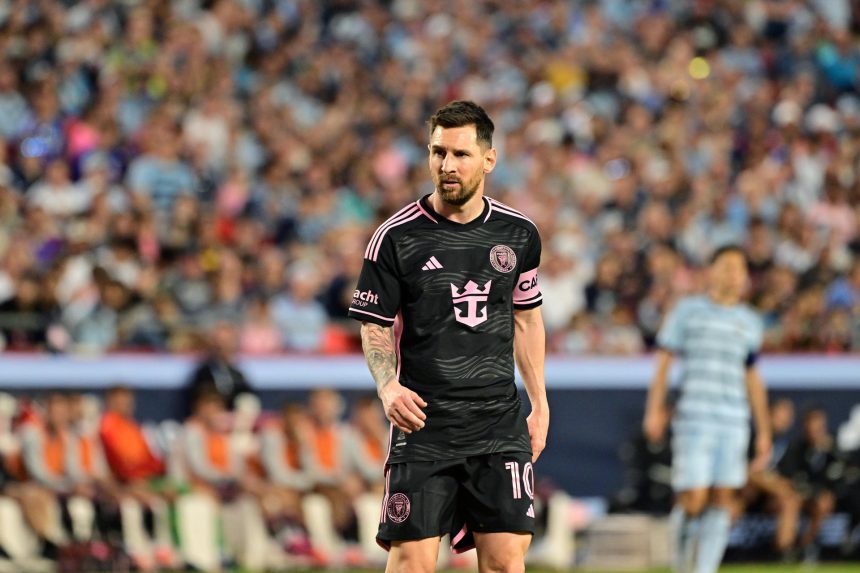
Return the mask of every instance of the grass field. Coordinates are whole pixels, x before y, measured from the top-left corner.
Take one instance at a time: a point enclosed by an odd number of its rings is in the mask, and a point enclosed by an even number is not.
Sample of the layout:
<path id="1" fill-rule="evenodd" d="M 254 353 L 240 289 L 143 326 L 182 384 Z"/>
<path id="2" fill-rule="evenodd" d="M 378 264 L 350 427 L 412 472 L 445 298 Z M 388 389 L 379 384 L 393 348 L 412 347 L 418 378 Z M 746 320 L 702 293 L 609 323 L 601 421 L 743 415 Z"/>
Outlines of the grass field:
<path id="1" fill-rule="evenodd" d="M 809 565 L 785 565 L 763 564 L 737 565 L 728 565 L 724 566 L 720 569 L 720 573 L 837 573 L 860 573 L 860 563 L 827 563 L 829 564 Z M 652 570 L 638 572 L 640 573 L 670 573 L 670 569 L 654 569 Z M 575 569 L 576 572 L 581 571 L 584 573 L 623 573 L 621 572 L 597 571 L 591 570 Z M 536 571 L 531 573 L 540 573 Z"/>
<path id="2" fill-rule="evenodd" d="M 764 564 L 734 565 L 727 565 L 722 567 L 719 573 L 856 573 L 860 573 L 860 563 L 829 563 L 814 565 L 786 565 Z M 570 573 L 634 573 L 630 571 L 623 572 L 611 571 L 601 571 L 577 568 L 570 570 Z M 380 570 L 363 569 L 359 570 L 338 570 L 339 573 L 375 573 Z M 635 573 L 671 573 L 669 569 L 653 569 L 645 571 L 639 571 Z M 554 572 L 532 569 L 527 569 L 527 573 L 559 573 L 555 571 Z M 326 570 L 313 570 L 315 571 L 295 572 L 296 573 L 320 573 Z M 463 573 L 463 570 L 442 571 L 441 573 Z M 237 572 L 241 573 L 251 573 L 249 572 Z"/>

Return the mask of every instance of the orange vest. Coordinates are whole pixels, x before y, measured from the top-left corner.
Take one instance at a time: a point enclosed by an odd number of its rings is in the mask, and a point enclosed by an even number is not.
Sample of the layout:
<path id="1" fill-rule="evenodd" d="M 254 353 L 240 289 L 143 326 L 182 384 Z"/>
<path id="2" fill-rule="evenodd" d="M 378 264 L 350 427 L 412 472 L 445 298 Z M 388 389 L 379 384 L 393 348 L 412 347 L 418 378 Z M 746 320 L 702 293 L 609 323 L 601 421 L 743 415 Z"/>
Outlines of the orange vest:
<path id="1" fill-rule="evenodd" d="M 205 430 L 205 436 L 206 446 L 207 452 L 207 456 L 211 464 L 221 470 L 226 471 L 230 469 L 229 456 L 229 435 Z"/>
<path id="2" fill-rule="evenodd" d="M 82 435 L 78 437 L 79 455 L 82 469 L 87 476 L 92 477 L 94 476 L 94 449 L 96 446 L 93 442 L 93 437 Z"/>
<path id="3" fill-rule="evenodd" d="M 336 428 L 328 428 L 326 429 L 316 429 L 314 433 L 314 443 L 317 460 L 322 469 L 332 472 L 337 469 L 339 455 L 339 442 Z"/>
<path id="4" fill-rule="evenodd" d="M 285 440 L 284 456 L 288 467 L 296 470 L 301 469 L 301 459 L 299 446 L 296 440 Z"/>
<path id="5" fill-rule="evenodd" d="M 65 432 L 49 433 L 43 424 L 31 421 L 27 423 L 41 433 L 42 437 L 43 459 L 44 466 L 47 471 L 55 477 L 62 477 L 66 474 L 65 453 L 66 443 L 67 437 Z M 29 476 L 24 463 L 22 454 L 19 452 L 16 459 L 10 460 L 9 466 L 10 472 L 19 479 L 26 480 Z"/>
<path id="6" fill-rule="evenodd" d="M 373 460 L 379 462 L 384 462 L 385 454 L 382 443 L 374 436 L 362 434 L 362 440 L 364 445 L 365 453 Z"/>

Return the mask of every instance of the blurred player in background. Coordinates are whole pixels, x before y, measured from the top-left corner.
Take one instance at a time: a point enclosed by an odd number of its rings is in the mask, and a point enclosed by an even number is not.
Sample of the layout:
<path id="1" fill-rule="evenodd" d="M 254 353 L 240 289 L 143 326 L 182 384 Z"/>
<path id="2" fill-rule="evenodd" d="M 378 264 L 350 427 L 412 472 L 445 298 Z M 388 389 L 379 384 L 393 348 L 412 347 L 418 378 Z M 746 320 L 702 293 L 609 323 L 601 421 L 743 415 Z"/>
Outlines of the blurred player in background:
<path id="1" fill-rule="evenodd" d="M 771 452 L 771 437 L 765 386 L 755 366 L 763 337 L 762 323 L 753 310 L 742 302 L 748 283 L 747 261 L 742 249 L 726 245 L 715 252 L 708 270 L 708 291 L 706 295 L 682 299 L 667 316 L 659 332 L 655 375 L 648 394 L 643 429 L 650 440 L 659 440 L 664 431 L 660 421 L 666 404 L 670 367 L 676 354 L 683 359 L 680 393 L 673 421 L 673 485 L 677 498 L 671 521 L 676 541 L 675 567 L 678 572 L 713 573 L 717 571 L 727 544 L 731 521 L 731 511 L 738 490 L 745 484 L 747 476 L 747 452 L 750 433 L 749 420 L 752 413 L 756 431 L 754 470 L 765 467 Z"/>
<path id="2" fill-rule="evenodd" d="M 365 252 L 364 266 L 348 314 L 362 322 L 361 333 L 364 352 L 385 412 L 394 427 L 386 465 L 386 489 L 377 541 L 389 548 L 388 572 L 434 570 L 441 536 L 449 532 L 455 552 L 477 547 L 480 571 L 521 571 L 534 528 L 534 464 L 544 447 L 550 418 L 543 377 L 545 334 L 540 308 L 542 298 L 537 276 L 542 244 L 536 227 L 526 216 L 484 195 L 485 176 L 496 166 L 496 151 L 492 145 L 493 123 L 481 107 L 470 101 L 454 101 L 439 109 L 430 119 L 429 166 L 436 191 L 406 206 L 377 229 Z M 531 405 L 531 415 L 524 419 L 514 380 L 514 359 L 520 368 Z"/>
<path id="3" fill-rule="evenodd" d="M 770 460 L 766 467 L 752 469 L 749 473 L 747 483 L 743 489 L 738 508 L 738 515 L 751 506 L 759 505 L 766 511 L 776 515 L 777 525 L 774 540 L 774 548 L 783 562 L 794 561 L 794 549 L 801 506 L 801 499 L 790 480 L 780 474 L 777 468 L 790 444 L 790 431 L 794 422 L 794 403 L 789 399 L 783 398 L 773 402 L 769 407 L 771 432 L 773 443 L 773 452 Z M 754 461 L 755 451 L 750 447 L 750 456 Z"/>
<path id="4" fill-rule="evenodd" d="M 835 510 L 836 492 L 842 479 L 845 466 L 837 450 L 835 441 L 829 431 L 826 411 L 819 407 L 811 407 L 803 413 L 801 435 L 791 443 L 778 463 L 778 471 L 789 480 L 799 494 L 803 509 L 809 518 L 806 527 L 800 536 L 799 545 L 804 554 L 804 561 L 815 562 L 818 556 L 817 538 L 824 520 Z"/>

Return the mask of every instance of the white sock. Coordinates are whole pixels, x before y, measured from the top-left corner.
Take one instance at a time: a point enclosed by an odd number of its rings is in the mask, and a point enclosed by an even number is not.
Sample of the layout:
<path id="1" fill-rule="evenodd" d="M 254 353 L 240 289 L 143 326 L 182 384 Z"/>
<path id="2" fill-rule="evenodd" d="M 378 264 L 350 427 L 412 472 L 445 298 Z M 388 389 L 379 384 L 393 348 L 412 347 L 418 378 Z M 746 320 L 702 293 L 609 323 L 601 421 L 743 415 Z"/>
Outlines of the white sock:
<path id="1" fill-rule="evenodd" d="M 676 505 L 670 515 L 670 529 L 674 544 L 673 569 L 676 573 L 692 573 L 693 554 L 696 547 L 700 532 L 700 516 L 690 516 L 680 505 Z"/>
<path id="2" fill-rule="evenodd" d="M 717 573 L 728 542 L 731 525 L 730 513 L 725 509 L 716 507 L 710 507 L 702 514 L 695 573 Z"/>

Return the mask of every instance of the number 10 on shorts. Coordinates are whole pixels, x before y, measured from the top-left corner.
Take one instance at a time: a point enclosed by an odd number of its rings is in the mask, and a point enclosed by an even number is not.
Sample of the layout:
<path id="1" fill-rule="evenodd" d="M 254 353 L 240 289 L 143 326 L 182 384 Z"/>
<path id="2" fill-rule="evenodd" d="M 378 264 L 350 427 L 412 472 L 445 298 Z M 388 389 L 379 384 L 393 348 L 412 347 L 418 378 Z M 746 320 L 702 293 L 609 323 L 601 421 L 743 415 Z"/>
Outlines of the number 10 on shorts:
<path id="1" fill-rule="evenodd" d="M 505 462 L 505 468 L 509 470 L 511 474 L 512 492 L 514 499 L 521 499 L 522 495 L 522 488 L 524 488 L 525 492 L 529 499 L 534 499 L 534 484 L 533 467 L 531 462 L 526 462 L 523 466 L 521 474 L 519 464 L 515 461 Z"/>

